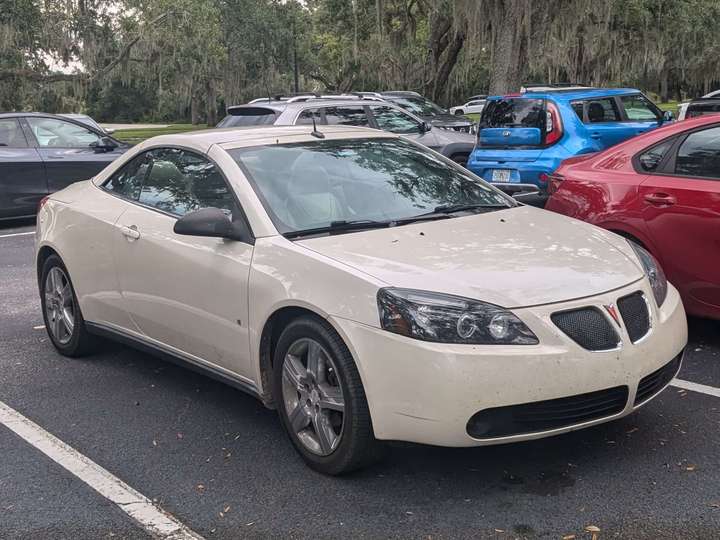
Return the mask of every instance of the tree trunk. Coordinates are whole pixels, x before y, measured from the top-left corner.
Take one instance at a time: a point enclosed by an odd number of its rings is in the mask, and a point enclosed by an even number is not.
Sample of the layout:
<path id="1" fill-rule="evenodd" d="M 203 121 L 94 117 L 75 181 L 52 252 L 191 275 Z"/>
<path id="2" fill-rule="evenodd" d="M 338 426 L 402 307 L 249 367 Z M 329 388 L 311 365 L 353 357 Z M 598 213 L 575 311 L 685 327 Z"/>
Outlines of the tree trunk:
<path id="1" fill-rule="evenodd" d="M 196 92 L 193 92 L 191 99 L 191 122 L 194 126 L 200 124 L 200 101 L 199 97 Z"/>
<path id="2" fill-rule="evenodd" d="M 212 81 L 208 81 L 206 85 L 206 122 L 209 127 L 214 127 L 217 123 L 217 111 L 216 92 Z"/>
<path id="3" fill-rule="evenodd" d="M 518 91 L 527 72 L 527 37 L 524 26 L 525 10 L 530 8 L 523 2 L 519 0 L 499 0 L 494 6 L 492 36 L 492 67 L 489 93 L 495 95 Z"/>
<path id="4" fill-rule="evenodd" d="M 447 50 L 445 59 L 439 67 L 434 78 L 433 90 L 432 95 L 434 101 L 441 101 L 446 88 L 449 77 L 457 62 L 458 56 L 462 49 L 466 37 L 464 29 L 456 32 Z"/>
<path id="5" fill-rule="evenodd" d="M 669 75 L 667 67 L 663 67 L 660 77 L 660 99 L 661 103 L 667 103 L 669 100 L 669 90 L 668 83 Z"/>

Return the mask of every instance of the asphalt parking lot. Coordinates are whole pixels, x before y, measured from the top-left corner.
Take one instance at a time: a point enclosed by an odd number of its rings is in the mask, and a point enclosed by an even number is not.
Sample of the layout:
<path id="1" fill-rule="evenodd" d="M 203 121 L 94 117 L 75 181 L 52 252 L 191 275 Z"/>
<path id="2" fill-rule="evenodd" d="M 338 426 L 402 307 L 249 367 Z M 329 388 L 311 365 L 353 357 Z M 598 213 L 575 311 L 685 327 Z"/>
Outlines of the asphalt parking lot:
<path id="1" fill-rule="evenodd" d="M 708 539 L 720 537 L 720 322 L 690 320 L 690 342 L 679 379 L 698 384 L 697 391 L 673 386 L 635 415 L 601 426 L 545 440 L 499 447 L 454 450 L 393 443 L 385 460 L 373 468 L 342 478 L 327 478 L 309 470 L 294 453 L 273 413 L 245 394 L 193 372 L 118 345 L 108 345 L 102 353 L 80 361 L 63 358 L 54 351 L 43 330 L 33 263 L 33 223 L 0 224 L 0 314 L 0 400 L 157 504 L 198 535 L 207 538 L 337 538 L 341 537 L 484 538 L 591 538 L 587 525 L 599 527 L 598 539 Z M 148 538 L 149 534 L 112 502 L 0 423 L 0 538 Z"/>

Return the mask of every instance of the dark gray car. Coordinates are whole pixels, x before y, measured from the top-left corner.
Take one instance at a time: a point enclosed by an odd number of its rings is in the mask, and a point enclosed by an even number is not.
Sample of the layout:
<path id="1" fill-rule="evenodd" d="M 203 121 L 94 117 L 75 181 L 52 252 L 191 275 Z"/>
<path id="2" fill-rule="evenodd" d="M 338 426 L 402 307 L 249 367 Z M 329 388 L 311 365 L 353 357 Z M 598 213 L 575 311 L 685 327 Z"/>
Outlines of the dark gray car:
<path id="1" fill-rule="evenodd" d="M 357 94 L 366 97 L 376 97 L 391 102 L 409 112 L 419 117 L 434 126 L 443 129 L 471 133 L 475 132 L 475 123 L 465 117 L 454 115 L 420 94 L 412 91 L 385 91 L 380 93 L 372 92 L 358 92 Z"/>
<path id="2" fill-rule="evenodd" d="M 35 215 L 39 201 L 45 196 L 61 189 L 74 182 L 91 178 L 130 147 L 110 137 L 106 134 L 76 120 L 43 113 L 0 113 L 0 219 L 16 218 Z"/>
<path id="3" fill-rule="evenodd" d="M 258 125 L 312 125 L 314 119 L 317 126 L 328 125 L 345 125 L 369 127 L 402 135 L 434 150 L 461 164 L 465 165 L 475 143 L 475 137 L 462 131 L 438 129 L 424 120 L 389 102 L 377 98 L 365 99 L 361 97 L 319 97 L 298 96 L 285 99 L 259 99 L 249 104 L 229 107 L 227 116 L 216 127 L 228 127 Z"/>

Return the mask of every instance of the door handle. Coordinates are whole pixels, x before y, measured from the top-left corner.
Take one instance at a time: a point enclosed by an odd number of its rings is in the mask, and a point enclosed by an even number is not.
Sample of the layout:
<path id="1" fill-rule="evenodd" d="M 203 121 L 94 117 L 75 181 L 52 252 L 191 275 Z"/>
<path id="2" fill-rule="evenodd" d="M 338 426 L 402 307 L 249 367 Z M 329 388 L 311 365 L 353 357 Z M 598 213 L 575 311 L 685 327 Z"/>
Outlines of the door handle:
<path id="1" fill-rule="evenodd" d="M 668 206 L 672 205 L 676 203 L 676 198 L 669 194 L 661 192 L 657 192 L 653 193 L 647 194 L 644 197 L 645 201 L 653 205 L 658 206 Z"/>
<path id="2" fill-rule="evenodd" d="M 125 236 L 131 241 L 139 239 L 141 235 L 136 226 L 132 225 L 133 226 L 121 226 L 120 229 L 121 233 Z"/>
<path id="3" fill-rule="evenodd" d="M 590 135 L 592 139 L 600 139 L 601 137 L 602 136 L 598 133 L 591 133 L 591 135 Z"/>

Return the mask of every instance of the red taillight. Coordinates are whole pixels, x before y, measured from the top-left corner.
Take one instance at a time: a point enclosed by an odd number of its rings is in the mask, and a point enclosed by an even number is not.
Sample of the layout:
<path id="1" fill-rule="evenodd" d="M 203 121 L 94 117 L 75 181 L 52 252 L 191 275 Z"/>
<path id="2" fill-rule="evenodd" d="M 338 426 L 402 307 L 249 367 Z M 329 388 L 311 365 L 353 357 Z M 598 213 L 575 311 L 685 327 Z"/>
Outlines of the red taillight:
<path id="1" fill-rule="evenodd" d="M 50 197 L 49 195 L 44 197 L 39 201 L 37 209 L 38 213 L 40 213 L 39 212 L 47 201 L 48 201 Z"/>
<path id="2" fill-rule="evenodd" d="M 546 145 L 551 145 L 560 140 L 563 134 L 563 128 L 561 118 L 557 106 L 552 103 L 547 103 L 546 132 L 545 141 Z"/>

